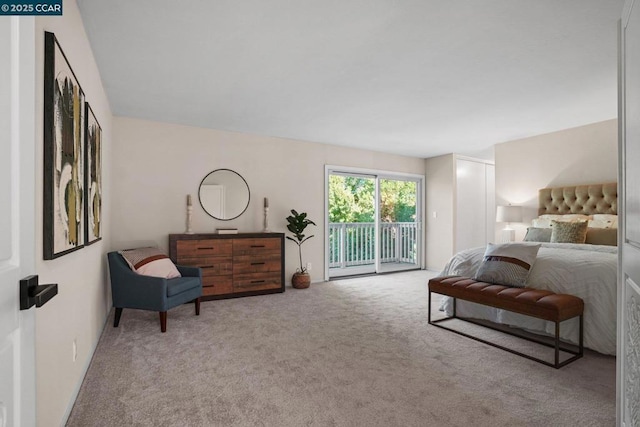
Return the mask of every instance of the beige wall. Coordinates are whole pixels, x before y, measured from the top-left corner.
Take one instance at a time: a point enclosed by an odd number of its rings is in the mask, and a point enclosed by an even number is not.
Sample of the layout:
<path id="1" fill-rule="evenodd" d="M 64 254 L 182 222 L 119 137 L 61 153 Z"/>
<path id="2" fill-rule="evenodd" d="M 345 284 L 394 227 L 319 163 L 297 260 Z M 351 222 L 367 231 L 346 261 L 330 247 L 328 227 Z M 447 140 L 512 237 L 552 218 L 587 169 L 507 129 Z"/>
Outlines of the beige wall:
<path id="1" fill-rule="evenodd" d="M 263 198 L 268 197 L 270 201 L 269 220 L 271 231 L 286 232 L 286 218 L 292 209 L 306 212 L 317 225 L 309 232 L 316 236 L 303 245 L 303 261 L 312 263 L 312 281 L 321 281 L 324 277 L 324 170 L 325 164 L 420 174 L 424 174 L 424 160 L 322 144 L 183 126 L 128 118 L 114 117 L 112 185 L 113 195 L 112 226 L 113 248 L 122 248 L 130 242 L 153 241 L 168 251 L 168 234 L 185 232 L 186 194 L 192 194 L 194 199 L 193 228 L 195 232 L 212 232 L 219 227 L 236 227 L 242 232 L 261 231 L 263 224 Z M 198 186 L 205 175 L 217 168 L 233 169 L 245 178 L 250 188 L 251 200 L 247 211 L 237 219 L 229 221 L 216 220 L 206 214 L 197 201 Z M 297 248 L 293 243 L 286 241 L 286 278 L 288 282 L 298 265 Z"/>
<path id="2" fill-rule="evenodd" d="M 611 182 L 617 181 L 618 160 L 617 149 L 617 120 L 613 119 L 588 125 L 533 137 L 495 145 L 496 185 L 496 201 L 497 205 L 510 203 L 524 206 L 524 223 L 511 225 L 516 229 L 516 240 L 522 240 L 532 218 L 537 217 L 538 190 L 542 188 L 569 185 Z M 496 226 L 497 234 L 504 227 L 503 223 Z"/>
<path id="3" fill-rule="evenodd" d="M 105 237 L 102 241 L 54 260 L 44 261 L 42 257 L 43 161 L 43 136 L 42 119 L 37 120 L 36 137 L 36 248 L 37 270 L 41 283 L 58 283 L 59 294 L 44 306 L 36 310 L 36 345 L 37 423 L 41 426 L 61 425 L 71 408 L 106 320 L 111 301 L 106 278 L 106 263 L 104 254 L 109 246 L 111 194 L 109 184 L 111 133 L 111 112 L 76 3 L 65 0 L 63 6 L 64 16 L 42 17 L 36 18 L 36 108 L 38 118 L 42 117 L 43 105 L 43 81 L 44 31 L 54 32 L 103 130 L 103 228 Z M 72 344 L 75 339 L 77 343 L 77 361 L 72 361 Z"/>

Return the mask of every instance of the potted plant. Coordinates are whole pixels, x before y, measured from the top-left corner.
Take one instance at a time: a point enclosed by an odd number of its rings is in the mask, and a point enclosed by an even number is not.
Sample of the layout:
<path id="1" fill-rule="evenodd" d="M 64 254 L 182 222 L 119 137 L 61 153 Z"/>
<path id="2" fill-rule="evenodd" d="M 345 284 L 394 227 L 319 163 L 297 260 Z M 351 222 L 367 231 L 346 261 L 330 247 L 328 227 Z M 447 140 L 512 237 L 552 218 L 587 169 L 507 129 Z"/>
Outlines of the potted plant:
<path id="1" fill-rule="evenodd" d="M 310 277 L 306 269 L 303 265 L 301 247 L 302 244 L 314 236 L 313 235 L 305 237 L 304 231 L 308 225 L 317 225 L 307 218 L 307 213 L 299 213 L 295 210 L 291 209 L 291 215 L 286 218 L 288 223 L 287 228 L 295 237 L 286 236 L 287 239 L 292 241 L 298 245 L 300 266 L 296 271 L 292 277 L 292 284 L 293 288 L 302 289 L 310 287 Z"/>

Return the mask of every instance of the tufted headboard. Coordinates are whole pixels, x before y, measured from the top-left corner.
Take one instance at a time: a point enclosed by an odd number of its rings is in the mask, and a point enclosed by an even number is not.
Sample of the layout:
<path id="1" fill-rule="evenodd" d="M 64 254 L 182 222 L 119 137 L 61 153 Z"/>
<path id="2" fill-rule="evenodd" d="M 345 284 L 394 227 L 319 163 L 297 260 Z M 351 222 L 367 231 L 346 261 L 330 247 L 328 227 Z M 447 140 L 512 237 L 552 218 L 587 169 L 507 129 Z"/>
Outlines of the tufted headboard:
<path id="1" fill-rule="evenodd" d="M 598 214 L 617 214 L 617 183 L 572 186 L 552 188 L 547 188 L 539 190 L 539 202 L 538 215 L 549 214 L 583 214 L 587 215 Z"/>

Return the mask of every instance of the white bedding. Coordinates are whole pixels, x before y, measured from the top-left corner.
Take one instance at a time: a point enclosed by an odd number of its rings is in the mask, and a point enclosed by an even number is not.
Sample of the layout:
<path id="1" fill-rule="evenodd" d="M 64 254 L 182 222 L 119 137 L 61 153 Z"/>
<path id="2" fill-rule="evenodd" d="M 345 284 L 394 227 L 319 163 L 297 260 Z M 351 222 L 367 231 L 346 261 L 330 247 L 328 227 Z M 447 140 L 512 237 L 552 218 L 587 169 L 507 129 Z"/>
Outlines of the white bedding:
<path id="1" fill-rule="evenodd" d="M 584 317 L 584 343 L 586 347 L 604 354 L 615 355 L 616 349 L 617 247 L 575 244 L 542 243 L 536 259 L 527 282 L 527 287 L 550 290 L 556 293 L 564 293 L 574 295 L 583 299 L 585 304 Z M 535 332 L 554 335 L 554 323 L 460 300 L 457 304 L 457 314 L 462 317 L 471 317 L 515 326 Z M 452 257 L 440 275 L 456 275 L 473 277 L 482 260 L 485 248 L 475 248 L 460 252 Z M 577 344 L 578 318 L 566 321 L 561 324 L 561 335 L 564 340 Z M 452 298 L 444 298 L 441 308 L 450 316 L 452 312 Z"/>

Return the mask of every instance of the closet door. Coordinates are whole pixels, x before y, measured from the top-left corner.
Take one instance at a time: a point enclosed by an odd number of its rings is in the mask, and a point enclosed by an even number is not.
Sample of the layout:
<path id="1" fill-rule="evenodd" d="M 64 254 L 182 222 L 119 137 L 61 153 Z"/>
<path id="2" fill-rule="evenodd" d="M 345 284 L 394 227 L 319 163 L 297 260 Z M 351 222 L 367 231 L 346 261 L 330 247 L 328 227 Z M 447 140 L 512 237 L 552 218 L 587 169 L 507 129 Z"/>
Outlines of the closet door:
<path id="1" fill-rule="evenodd" d="M 486 204 L 485 209 L 486 215 L 485 222 L 486 226 L 485 235 L 485 244 L 489 242 L 495 242 L 496 211 L 495 192 L 495 166 L 492 164 L 485 164 L 485 174 Z"/>
<path id="2" fill-rule="evenodd" d="M 456 164 L 456 219 L 455 242 L 455 252 L 474 247 L 485 246 L 487 242 L 487 188 L 486 163 L 462 159 L 457 159 Z"/>

